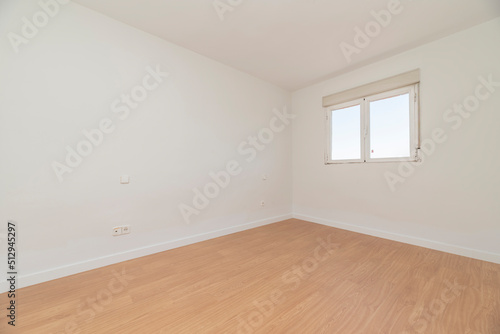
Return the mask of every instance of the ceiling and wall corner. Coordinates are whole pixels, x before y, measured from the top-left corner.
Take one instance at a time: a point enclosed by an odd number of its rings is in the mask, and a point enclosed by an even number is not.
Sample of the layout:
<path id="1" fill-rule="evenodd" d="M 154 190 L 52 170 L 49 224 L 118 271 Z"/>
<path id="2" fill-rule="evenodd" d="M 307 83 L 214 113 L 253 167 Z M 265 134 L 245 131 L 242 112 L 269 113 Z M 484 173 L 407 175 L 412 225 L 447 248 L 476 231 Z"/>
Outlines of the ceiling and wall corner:
<path id="1" fill-rule="evenodd" d="M 408 50 L 494 18 L 500 15 L 500 2 L 496 0 L 417 0 L 364 0 L 360 1 L 344 0 L 242 0 L 238 1 L 214 0 L 195 1 L 121 0 L 75 0 L 75 2 L 183 47 L 289 90 L 293 91 Z M 362 31 L 371 31 L 366 42 L 361 36 L 357 48 L 355 40 L 357 28 Z M 214 7 L 218 3 L 227 4 L 221 19 Z M 341 45 L 351 51 L 345 56 L 341 49 Z M 358 49 L 353 51 L 347 44 Z M 376 22 L 381 22 L 378 31 Z"/>

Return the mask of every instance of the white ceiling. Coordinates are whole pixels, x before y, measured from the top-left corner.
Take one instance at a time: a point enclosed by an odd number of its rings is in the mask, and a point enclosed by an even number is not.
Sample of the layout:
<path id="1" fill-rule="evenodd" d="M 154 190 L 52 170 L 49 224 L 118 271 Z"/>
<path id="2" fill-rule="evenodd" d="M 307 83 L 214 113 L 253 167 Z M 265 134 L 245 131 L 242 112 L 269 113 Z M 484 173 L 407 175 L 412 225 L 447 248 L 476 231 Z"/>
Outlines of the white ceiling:
<path id="1" fill-rule="evenodd" d="M 364 28 L 367 23 L 374 20 L 369 12 L 382 10 L 395 0 L 215 0 L 225 3 L 240 4 L 233 7 L 232 11 L 225 12 L 221 21 L 213 5 L 214 0 L 75 0 L 75 2 L 171 42 L 292 91 L 388 56 L 404 51 L 463 29 L 500 16 L 500 0 L 400 0 L 403 12 L 393 16 L 389 25 L 382 28 L 380 34 L 374 37 L 368 46 L 352 56 L 352 62 L 348 63 L 339 46 L 342 41 L 353 45 L 355 27 Z"/>

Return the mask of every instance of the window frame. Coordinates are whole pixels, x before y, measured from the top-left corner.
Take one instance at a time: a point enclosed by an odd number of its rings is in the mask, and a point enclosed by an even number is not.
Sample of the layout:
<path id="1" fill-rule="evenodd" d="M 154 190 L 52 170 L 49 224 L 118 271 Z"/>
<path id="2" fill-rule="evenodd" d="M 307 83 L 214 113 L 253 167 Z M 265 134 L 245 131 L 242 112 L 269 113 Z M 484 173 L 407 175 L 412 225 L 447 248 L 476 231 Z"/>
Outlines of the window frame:
<path id="1" fill-rule="evenodd" d="M 332 164 L 366 163 L 389 162 L 401 162 L 405 161 L 412 162 L 419 161 L 418 152 L 420 148 L 420 141 L 419 110 L 419 83 L 406 86 L 367 96 L 354 100 L 342 103 L 325 108 L 325 127 L 326 133 L 325 160 L 325 165 Z M 410 144 L 410 157 L 398 158 L 370 158 L 370 102 L 398 96 L 404 94 L 409 94 Z M 360 159 L 354 159 L 332 160 L 330 156 L 332 147 L 332 124 L 331 119 L 333 111 L 350 107 L 360 105 L 360 149 L 361 155 Z"/>

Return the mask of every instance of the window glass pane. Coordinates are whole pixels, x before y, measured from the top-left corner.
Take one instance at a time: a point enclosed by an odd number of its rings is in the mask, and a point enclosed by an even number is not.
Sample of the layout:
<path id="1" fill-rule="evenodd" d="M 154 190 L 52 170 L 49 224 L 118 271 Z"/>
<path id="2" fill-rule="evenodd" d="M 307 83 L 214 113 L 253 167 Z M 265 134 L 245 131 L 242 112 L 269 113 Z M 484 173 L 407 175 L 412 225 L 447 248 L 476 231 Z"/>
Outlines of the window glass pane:
<path id="1" fill-rule="evenodd" d="M 409 99 L 409 93 L 397 96 L 376 101 L 370 102 L 370 158 L 397 158 L 410 157 L 410 122 Z"/>
<path id="2" fill-rule="evenodd" d="M 331 116 L 331 126 L 332 132 L 331 136 L 332 140 L 331 147 L 331 160 L 361 159 L 360 124 L 361 121 L 360 116 L 360 105 L 356 105 L 351 107 L 332 111 Z"/>

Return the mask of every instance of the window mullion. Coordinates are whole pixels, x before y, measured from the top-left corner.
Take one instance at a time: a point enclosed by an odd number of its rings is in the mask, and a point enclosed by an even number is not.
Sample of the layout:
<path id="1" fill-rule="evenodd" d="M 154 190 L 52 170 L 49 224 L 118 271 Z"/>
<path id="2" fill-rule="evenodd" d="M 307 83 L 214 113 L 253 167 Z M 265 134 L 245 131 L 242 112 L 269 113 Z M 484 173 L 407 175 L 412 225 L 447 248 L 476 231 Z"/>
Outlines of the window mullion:
<path id="1" fill-rule="evenodd" d="M 361 117 L 362 121 L 361 128 L 362 156 L 362 160 L 367 163 L 369 156 L 369 106 L 368 101 L 364 98 L 361 105 L 361 113 L 362 113 Z"/>

